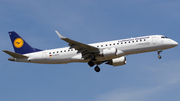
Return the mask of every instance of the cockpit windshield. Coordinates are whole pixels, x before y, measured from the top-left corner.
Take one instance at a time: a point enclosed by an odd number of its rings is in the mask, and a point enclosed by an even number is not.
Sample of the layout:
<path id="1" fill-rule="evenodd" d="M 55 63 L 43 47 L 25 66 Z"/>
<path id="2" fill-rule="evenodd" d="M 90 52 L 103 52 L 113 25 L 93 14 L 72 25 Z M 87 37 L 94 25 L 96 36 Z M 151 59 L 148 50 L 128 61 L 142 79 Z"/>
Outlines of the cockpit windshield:
<path id="1" fill-rule="evenodd" d="M 169 37 L 163 36 L 161 38 L 167 39 Z"/>

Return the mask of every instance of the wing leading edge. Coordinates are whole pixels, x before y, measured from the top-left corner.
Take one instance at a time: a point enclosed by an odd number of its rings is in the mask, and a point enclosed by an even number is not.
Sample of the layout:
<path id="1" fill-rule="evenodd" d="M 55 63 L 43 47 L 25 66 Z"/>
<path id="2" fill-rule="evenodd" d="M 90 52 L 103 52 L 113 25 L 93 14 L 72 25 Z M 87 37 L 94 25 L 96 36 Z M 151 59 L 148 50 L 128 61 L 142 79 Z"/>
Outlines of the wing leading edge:
<path id="1" fill-rule="evenodd" d="M 89 59 L 87 58 L 91 55 L 93 55 L 100 52 L 100 49 L 93 46 L 92 46 L 78 42 L 70 39 L 63 36 L 57 31 L 55 31 L 60 38 L 70 44 L 67 44 L 71 47 L 69 48 L 73 48 L 79 51 L 78 52 L 78 53 L 82 53 L 82 58 Z"/>

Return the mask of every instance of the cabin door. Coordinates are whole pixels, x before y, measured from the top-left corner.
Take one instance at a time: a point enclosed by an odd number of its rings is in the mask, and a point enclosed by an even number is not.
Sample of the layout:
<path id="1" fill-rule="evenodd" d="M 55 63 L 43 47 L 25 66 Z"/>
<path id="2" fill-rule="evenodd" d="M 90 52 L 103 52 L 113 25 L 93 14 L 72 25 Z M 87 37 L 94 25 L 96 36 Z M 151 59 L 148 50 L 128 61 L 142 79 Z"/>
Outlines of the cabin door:
<path id="1" fill-rule="evenodd" d="M 42 54 L 42 58 L 45 59 L 47 58 L 47 56 L 46 52 L 43 52 Z"/>
<path id="2" fill-rule="evenodd" d="M 152 37 L 152 42 L 154 46 L 156 43 L 156 37 Z"/>

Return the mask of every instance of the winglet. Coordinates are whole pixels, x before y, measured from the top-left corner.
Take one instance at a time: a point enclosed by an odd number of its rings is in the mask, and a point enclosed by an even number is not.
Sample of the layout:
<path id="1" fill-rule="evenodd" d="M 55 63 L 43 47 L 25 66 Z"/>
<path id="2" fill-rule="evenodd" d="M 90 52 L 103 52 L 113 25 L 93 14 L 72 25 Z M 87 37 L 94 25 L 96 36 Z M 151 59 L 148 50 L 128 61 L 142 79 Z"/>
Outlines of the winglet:
<path id="1" fill-rule="evenodd" d="M 62 36 L 56 29 L 55 31 L 57 34 L 61 39 L 65 39 L 67 37 Z"/>

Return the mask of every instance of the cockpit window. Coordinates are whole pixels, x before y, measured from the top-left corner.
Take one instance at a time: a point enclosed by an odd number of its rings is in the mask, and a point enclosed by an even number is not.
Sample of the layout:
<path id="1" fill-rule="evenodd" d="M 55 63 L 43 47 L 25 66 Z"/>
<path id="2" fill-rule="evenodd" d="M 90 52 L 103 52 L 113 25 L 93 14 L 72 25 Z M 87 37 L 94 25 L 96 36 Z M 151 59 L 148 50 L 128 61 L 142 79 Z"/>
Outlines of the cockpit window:
<path id="1" fill-rule="evenodd" d="M 163 38 L 165 39 L 169 37 L 164 36 L 160 37 Z"/>

